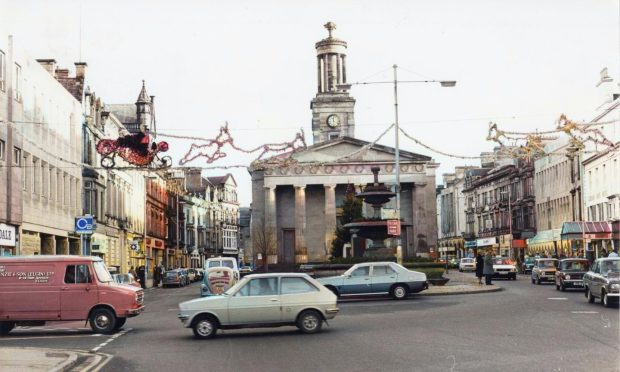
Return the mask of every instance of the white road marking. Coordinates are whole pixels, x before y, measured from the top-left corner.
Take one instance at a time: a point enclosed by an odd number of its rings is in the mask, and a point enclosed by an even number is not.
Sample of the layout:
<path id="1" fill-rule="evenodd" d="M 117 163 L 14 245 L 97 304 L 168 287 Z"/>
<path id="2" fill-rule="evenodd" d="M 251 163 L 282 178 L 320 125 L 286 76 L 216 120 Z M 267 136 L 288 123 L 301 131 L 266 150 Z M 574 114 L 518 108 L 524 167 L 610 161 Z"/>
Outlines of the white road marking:
<path id="1" fill-rule="evenodd" d="M 576 314 L 597 314 L 600 312 L 596 311 L 571 311 L 571 313 Z"/>
<path id="2" fill-rule="evenodd" d="M 102 348 L 106 346 L 117 338 L 133 330 L 133 328 L 129 328 L 127 329 L 122 331 L 115 334 L 111 336 L 103 342 L 90 350 L 92 353 L 96 352 Z"/>
<path id="3" fill-rule="evenodd" d="M 554 297 L 550 298 L 547 299 L 551 300 L 567 300 L 567 298 L 561 298 Z"/>
<path id="4" fill-rule="evenodd" d="M 167 309 L 167 311 L 178 311 L 178 308 L 174 308 L 172 309 Z"/>
<path id="5" fill-rule="evenodd" d="M 45 336 L 41 336 L 19 337 L 8 337 L 1 339 L 0 338 L 0 342 L 4 341 L 21 340 L 41 339 L 56 338 L 76 338 L 83 337 L 87 337 L 91 336 L 86 334 L 84 335 L 65 335 Z"/>

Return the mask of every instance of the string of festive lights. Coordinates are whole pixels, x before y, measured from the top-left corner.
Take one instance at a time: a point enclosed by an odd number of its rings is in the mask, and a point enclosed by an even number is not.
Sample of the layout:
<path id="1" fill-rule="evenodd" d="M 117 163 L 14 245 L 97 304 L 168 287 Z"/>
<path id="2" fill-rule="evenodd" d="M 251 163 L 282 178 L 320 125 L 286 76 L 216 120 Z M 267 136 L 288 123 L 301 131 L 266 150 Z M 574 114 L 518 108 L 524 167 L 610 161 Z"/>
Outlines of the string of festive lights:
<path id="1" fill-rule="evenodd" d="M 404 136 L 413 141 L 417 144 L 427 149 L 428 150 L 441 155 L 453 158 L 466 159 L 481 159 L 481 157 L 479 156 L 472 156 L 458 155 L 452 154 L 439 150 L 436 149 L 430 146 L 415 138 L 406 132 L 404 130 L 401 126 L 400 131 Z"/>
<path id="2" fill-rule="evenodd" d="M 154 133 L 159 136 L 197 141 L 202 141 L 205 143 L 192 143 L 189 149 L 181 159 L 178 165 L 183 165 L 200 157 L 206 158 L 206 162 L 210 164 L 227 156 L 227 153 L 222 150 L 227 144 L 235 150 L 243 153 L 250 154 L 260 151 L 257 159 L 260 159 L 268 153 L 272 152 L 278 154 L 289 152 L 294 153 L 303 150 L 307 148 L 303 129 L 296 133 L 295 137 L 291 142 L 272 143 L 264 144 L 251 149 L 245 149 L 235 144 L 235 139 L 231 136 L 227 121 L 219 130 L 218 134 L 215 138 L 211 139 L 201 137 L 174 135 L 163 133 Z"/>

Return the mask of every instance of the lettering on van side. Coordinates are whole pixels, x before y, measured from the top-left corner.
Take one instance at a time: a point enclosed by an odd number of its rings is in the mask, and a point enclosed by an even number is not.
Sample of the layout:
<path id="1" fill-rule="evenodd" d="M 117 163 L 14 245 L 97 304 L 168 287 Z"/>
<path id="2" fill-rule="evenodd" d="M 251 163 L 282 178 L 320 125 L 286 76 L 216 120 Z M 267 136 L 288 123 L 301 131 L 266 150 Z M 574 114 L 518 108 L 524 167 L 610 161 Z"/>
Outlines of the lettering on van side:
<path id="1" fill-rule="evenodd" d="M 19 280 L 23 280 L 27 281 L 30 280 L 35 282 L 33 283 L 48 283 L 51 276 L 55 273 L 50 271 L 46 272 L 41 271 L 37 272 L 14 272 L 0 271 L 0 278 L 7 277 L 15 277 Z"/>

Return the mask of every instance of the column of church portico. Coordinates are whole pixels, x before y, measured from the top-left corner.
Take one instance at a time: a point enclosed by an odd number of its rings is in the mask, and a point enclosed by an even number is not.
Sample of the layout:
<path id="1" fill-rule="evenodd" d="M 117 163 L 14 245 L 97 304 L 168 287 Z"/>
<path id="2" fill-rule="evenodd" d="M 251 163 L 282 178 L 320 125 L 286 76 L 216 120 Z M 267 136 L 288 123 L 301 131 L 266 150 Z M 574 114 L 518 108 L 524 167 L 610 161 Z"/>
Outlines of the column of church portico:
<path id="1" fill-rule="evenodd" d="M 427 211 L 425 189 L 426 184 L 420 183 L 416 183 L 412 189 L 412 205 L 413 243 L 415 254 L 428 253 L 428 247 L 427 242 L 428 236 Z"/>
<path id="2" fill-rule="evenodd" d="M 276 225 L 276 194 L 275 196 L 276 186 L 272 186 L 270 187 L 265 187 L 265 201 L 264 222 L 265 228 L 275 229 Z"/>
<path id="3" fill-rule="evenodd" d="M 334 238 L 334 234 L 337 226 L 336 213 L 336 209 L 335 194 L 336 184 L 332 184 L 330 185 L 324 185 L 325 195 L 325 242 L 326 252 L 331 252 L 331 243 Z"/>
<path id="4" fill-rule="evenodd" d="M 296 185 L 295 188 L 295 246 L 296 249 L 302 248 L 306 248 L 305 240 L 306 224 L 306 209 L 305 190 L 305 186 Z"/>

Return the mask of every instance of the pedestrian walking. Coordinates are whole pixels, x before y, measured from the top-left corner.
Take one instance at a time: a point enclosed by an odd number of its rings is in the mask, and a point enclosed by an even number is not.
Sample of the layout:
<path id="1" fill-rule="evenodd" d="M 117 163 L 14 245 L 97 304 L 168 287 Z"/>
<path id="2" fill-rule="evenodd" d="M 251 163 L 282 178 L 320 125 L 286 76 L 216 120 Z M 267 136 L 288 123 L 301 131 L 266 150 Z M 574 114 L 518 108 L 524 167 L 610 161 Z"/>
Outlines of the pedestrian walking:
<path id="1" fill-rule="evenodd" d="M 144 289 L 146 289 L 146 271 L 144 266 L 139 266 L 137 270 L 138 279 L 139 279 L 141 286 Z"/>
<path id="2" fill-rule="evenodd" d="M 479 252 L 476 257 L 476 269 L 475 267 L 476 276 L 478 279 L 478 284 L 482 286 L 483 268 L 484 264 L 484 260 L 482 254 Z"/>
<path id="3" fill-rule="evenodd" d="M 493 263 L 493 257 L 491 251 L 487 251 L 483 261 L 483 274 L 485 278 L 485 284 L 487 285 L 491 285 L 492 283 L 492 278 L 494 274 Z"/>

